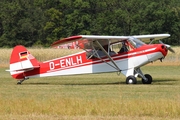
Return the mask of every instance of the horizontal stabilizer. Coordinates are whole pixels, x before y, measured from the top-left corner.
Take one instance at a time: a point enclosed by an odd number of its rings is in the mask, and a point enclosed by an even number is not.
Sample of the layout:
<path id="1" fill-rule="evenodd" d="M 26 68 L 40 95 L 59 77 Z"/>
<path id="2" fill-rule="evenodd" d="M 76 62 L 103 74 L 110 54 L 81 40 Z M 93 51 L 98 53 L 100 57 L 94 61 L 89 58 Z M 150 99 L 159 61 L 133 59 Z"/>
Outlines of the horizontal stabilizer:
<path id="1" fill-rule="evenodd" d="M 34 66 L 34 67 L 23 69 L 10 70 L 6 70 L 4 71 L 13 72 L 17 72 L 21 71 L 25 72 L 41 67 L 39 66 Z"/>

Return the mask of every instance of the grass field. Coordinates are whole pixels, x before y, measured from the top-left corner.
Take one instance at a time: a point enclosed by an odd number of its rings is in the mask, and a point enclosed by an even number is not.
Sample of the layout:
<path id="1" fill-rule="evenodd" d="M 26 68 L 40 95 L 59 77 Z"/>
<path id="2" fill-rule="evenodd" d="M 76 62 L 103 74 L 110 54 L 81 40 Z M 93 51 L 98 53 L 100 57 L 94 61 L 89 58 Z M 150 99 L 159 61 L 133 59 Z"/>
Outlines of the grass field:
<path id="1" fill-rule="evenodd" d="M 0 50 L 1 55 L 0 62 L 0 81 L 1 79 L 0 88 L 0 119 L 7 120 L 11 119 L 12 120 L 59 120 L 63 119 L 68 120 L 89 120 L 93 119 L 98 120 L 120 120 L 118 119 L 127 120 L 176 120 L 180 119 L 180 66 L 179 61 L 180 57 L 179 48 L 175 47 L 176 54 L 171 54 L 165 59 L 163 63 L 158 62 L 142 67 L 142 71 L 145 73 L 151 74 L 154 80 L 151 85 L 143 85 L 138 78 L 138 85 L 125 85 L 125 77 L 122 75 L 118 76 L 116 73 L 94 74 L 87 75 L 65 76 L 30 79 L 26 81 L 21 85 L 16 85 L 16 81 L 12 79 L 8 72 L 5 72 L 5 69 L 8 69 L 8 63 L 11 50 L 9 49 L 4 49 Z M 30 51 L 38 60 L 43 61 L 62 55 L 69 54 L 70 51 L 63 51 L 63 52 L 50 49 L 30 49 Z"/>

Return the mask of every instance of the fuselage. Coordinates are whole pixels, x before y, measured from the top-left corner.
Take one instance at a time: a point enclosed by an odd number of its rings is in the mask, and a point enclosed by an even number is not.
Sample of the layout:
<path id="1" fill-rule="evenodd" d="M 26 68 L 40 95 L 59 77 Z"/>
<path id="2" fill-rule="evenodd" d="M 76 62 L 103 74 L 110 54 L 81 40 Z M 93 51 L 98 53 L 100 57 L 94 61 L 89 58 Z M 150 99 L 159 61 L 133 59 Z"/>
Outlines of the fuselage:
<path id="1" fill-rule="evenodd" d="M 25 72 L 21 71 L 15 72 L 13 72 L 12 77 L 20 79 L 20 75 L 18 78 L 18 73 L 23 72 L 23 76 L 30 77 L 28 78 L 35 77 L 43 77 L 52 76 L 65 75 L 86 74 L 94 73 L 111 72 L 116 72 L 117 70 L 112 63 L 112 62 L 108 57 L 96 58 L 88 59 L 86 53 L 87 52 L 81 52 L 63 57 L 39 63 L 40 68 L 35 68 L 31 70 Z M 121 71 L 127 70 L 133 68 L 140 68 L 140 67 L 149 63 L 165 57 L 166 56 L 168 51 L 167 50 L 165 46 L 161 44 L 154 44 L 150 45 L 144 45 L 136 49 L 123 53 L 118 53 L 111 56 L 111 57 L 114 61 Z"/>

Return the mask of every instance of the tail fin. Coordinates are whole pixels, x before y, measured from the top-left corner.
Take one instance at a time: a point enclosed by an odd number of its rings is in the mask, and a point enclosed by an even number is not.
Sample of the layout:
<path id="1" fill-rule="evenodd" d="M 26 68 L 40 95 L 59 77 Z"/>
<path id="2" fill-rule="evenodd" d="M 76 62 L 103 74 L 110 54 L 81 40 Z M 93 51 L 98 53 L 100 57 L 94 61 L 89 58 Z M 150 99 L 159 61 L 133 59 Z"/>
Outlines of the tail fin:
<path id="1" fill-rule="evenodd" d="M 29 51 L 27 51 L 27 49 L 23 46 L 19 45 L 15 47 L 14 48 L 11 54 L 10 63 L 10 72 L 13 77 L 13 78 L 20 79 L 24 78 L 25 76 L 23 74 L 24 72 L 32 70 L 35 68 L 39 68 L 39 62 L 34 58 L 35 57 L 31 55 Z"/>

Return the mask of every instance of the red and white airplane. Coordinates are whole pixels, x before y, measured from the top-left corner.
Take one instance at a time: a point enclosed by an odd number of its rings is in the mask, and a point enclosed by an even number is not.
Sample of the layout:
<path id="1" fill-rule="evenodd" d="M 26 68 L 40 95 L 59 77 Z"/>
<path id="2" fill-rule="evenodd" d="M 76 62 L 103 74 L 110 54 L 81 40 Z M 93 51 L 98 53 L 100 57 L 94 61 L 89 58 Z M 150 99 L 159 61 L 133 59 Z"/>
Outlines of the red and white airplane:
<path id="1" fill-rule="evenodd" d="M 14 48 L 11 55 L 10 62 L 10 73 L 12 77 L 18 80 L 17 84 L 21 84 L 25 80 L 36 77 L 43 77 L 67 75 L 84 74 L 96 73 L 115 72 L 120 72 L 126 76 L 126 84 L 137 84 L 137 77 L 142 78 L 142 84 L 151 84 L 153 78 L 148 74 L 143 74 L 140 67 L 157 60 L 162 60 L 167 55 L 168 51 L 174 52 L 169 45 L 161 43 L 159 44 L 146 44 L 141 41 L 149 41 L 158 40 L 171 36 L 168 34 L 154 34 L 152 35 L 147 35 L 125 36 L 110 36 L 88 35 L 81 35 L 69 37 L 55 42 L 52 45 L 52 47 L 57 47 L 57 46 L 70 43 L 75 42 L 77 47 L 84 49 L 84 51 L 74 54 L 43 62 L 38 62 L 24 46 L 19 45 Z M 80 40 L 82 42 L 76 42 Z"/>

